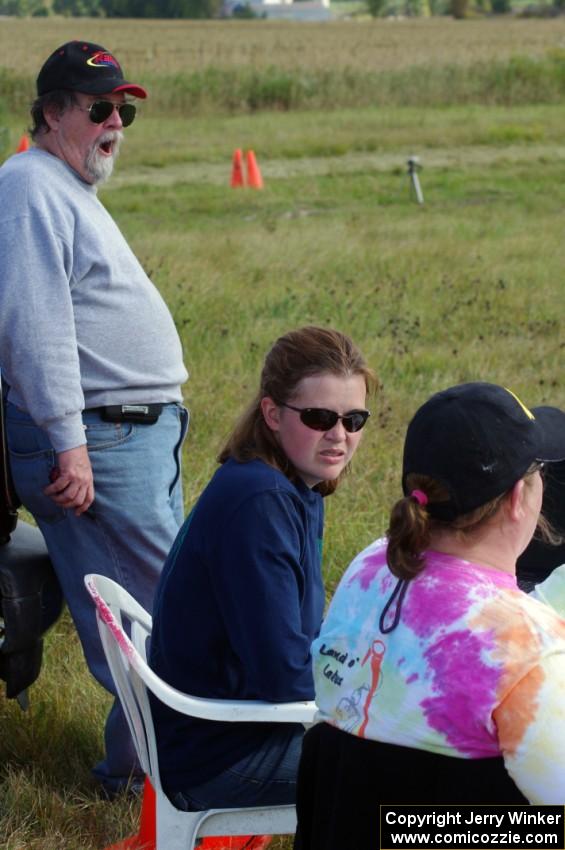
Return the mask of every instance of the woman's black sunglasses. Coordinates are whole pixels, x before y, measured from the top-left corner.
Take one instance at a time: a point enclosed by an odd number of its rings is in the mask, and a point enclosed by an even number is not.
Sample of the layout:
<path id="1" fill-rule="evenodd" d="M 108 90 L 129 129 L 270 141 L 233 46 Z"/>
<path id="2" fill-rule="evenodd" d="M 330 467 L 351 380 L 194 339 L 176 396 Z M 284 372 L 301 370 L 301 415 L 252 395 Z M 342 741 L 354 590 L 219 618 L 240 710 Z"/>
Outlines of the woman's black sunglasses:
<path id="1" fill-rule="evenodd" d="M 334 411 L 323 408 L 299 408 L 282 402 L 280 406 L 286 407 L 299 413 L 301 422 L 309 428 L 318 431 L 330 431 L 340 419 L 346 431 L 352 433 L 359 431 L 364 427 L 370 414 L 369 410 L 354 410 L 342 415 L 340 415 Z"/>
<path id="2" fill-rule="evenodd" d="M 104 123 L 111 115 L 114 109 L 118 110 L 123 127 L 129 127 L 133 122 L 136 115 L 136 106 L 131 103 L 126 103 L 116 104 L 110 101 L 104 100 L 96 100 L 88 107 L 77 107 L 80 109 L 89 113 L 90 120 L 96 124 Z"/>

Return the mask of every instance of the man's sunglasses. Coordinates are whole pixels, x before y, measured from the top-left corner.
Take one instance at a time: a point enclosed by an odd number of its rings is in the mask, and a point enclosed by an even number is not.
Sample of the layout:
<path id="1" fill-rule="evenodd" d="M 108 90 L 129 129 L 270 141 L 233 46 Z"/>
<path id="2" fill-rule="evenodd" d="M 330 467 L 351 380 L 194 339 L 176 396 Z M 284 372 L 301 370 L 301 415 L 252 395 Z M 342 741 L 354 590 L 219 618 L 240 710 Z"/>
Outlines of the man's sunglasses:
<path id="1" fill-rule="evenodd" d="M 352 433 L 359 431 L 364 427 L 370 414 L 369 410 L 353 410 L 343 415 L 340 415 L 334 411 L 323 408 L 299 408 L 282 402 L 280 406 L 286 407 L 299 413 L 301 422 L 309 428 L 318 431 L 330 431 L 340 419 L 346 431 Z"/>
<path id="2" fill-rule="evenodd" d="M 123 127 L 129 127 L 133 122 L 136 115 L 136 106 L 131 103 L 126 103 L 116 104 L 110 101 L 104 100 L 96 100 L 88 107 L 81 107 L 77 105 L 80 110 L 88 112 L 91 121 L 96 124 L 104 123 L 111 115 L 114 109 L 118 110 Z"/>

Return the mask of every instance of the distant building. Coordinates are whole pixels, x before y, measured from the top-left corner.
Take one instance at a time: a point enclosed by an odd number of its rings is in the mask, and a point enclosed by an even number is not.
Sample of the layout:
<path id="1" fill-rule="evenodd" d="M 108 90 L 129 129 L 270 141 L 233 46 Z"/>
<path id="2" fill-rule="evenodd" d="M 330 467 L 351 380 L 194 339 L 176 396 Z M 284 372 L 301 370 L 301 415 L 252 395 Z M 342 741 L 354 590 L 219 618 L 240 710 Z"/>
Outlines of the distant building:
<path id="1" fill-rule="evenodd" d="M 330 0 L 224 0 L 221 17 L 232 17 L 245 16 L 245 9 L 249 10 L 257 16 L 290 20 L 317 21 L 331 20 L 332 16 L 330 9 Z"/>
<path id="2" fill-rule="evenodd" d="M 267 5 L 271 6 L 276 5 L 295 5 L 299 7 L 303 5 L 310 8 L 314 6 L 321 6 L 325 8 L 330 8 L 330 0 L 319 0 L 316 3 L 308 2 L 308 0 L 262 0 L 261 5 Z"/>

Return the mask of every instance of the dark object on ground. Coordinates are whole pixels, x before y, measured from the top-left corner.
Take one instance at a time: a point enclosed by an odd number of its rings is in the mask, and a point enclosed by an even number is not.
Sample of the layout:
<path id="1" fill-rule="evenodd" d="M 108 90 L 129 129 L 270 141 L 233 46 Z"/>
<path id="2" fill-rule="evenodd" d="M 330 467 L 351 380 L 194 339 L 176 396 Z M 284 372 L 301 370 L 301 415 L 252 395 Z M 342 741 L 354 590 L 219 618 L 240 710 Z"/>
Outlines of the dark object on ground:
<path id="1" fill-rule="evenodd" d="M 6 698 L 17 698 L 36 680 L 41 668 L 43 640 L 42 636 L 60 615 L 62 608 L 62 595 L 41 532 L 21 519 L 11 534 L 9 541 L 0 546 L 0 678 L 6 682 Z"/>

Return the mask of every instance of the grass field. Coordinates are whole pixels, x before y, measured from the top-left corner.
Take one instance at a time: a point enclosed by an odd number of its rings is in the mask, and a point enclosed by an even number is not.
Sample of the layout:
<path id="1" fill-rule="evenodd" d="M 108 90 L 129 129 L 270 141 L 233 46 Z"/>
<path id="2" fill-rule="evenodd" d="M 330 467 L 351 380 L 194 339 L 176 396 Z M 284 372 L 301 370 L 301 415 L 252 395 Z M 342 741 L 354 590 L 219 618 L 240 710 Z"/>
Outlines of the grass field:
<path id="1" fill-rule="evenodd" d="M 32 96 L 36 71 L 55 44 L 80 35 L 114 49 L 130 76 L 140 76 L 153 94 L 145 106 L 145 114 L 184 117 L 197 113 L 252 112 L 262 109 L 322 108 L 327 111 L 337 107 L 426 105 L 451 106 L 467 103 L 499 103 L 503 105 L 562 101 L 565 93 L 565 17 L 548 20 L 503 19 L 456 21 L 448 18 L 410 19 L 398 21 L 332 22 L 315 24 L 269 21 L 194 22 L 190 21 L 42 20 L 2 19 L 0 29 L 0 91 L 12 113 L 23 117 Z"/>
<path id="2" fill-rule="evenodd" d="M 373 414 L 350 477 L 328 503 L 324 564 L 329 593 L 352 556 L 386 527 L 388 506 L 399 491 L 399 463 L 404 428 L 411 413 L 433 391 L 461 380 L 484 379 L 508 385 L 528 403 L 565 405 L 564 334 L 565 93 L 556 85 L 551 99 L 538 96 L 530 74 L 527 91 L 512 106 L 477 98 L 454 104 L 446 76 L 427 107 L 416 102 L 286 111 L 203 109 L 188 117 L 172 103 L 170 112 L 150 102 L 130 130 L 115 177 L 100 194 L 174 312 L 191 376 L 184 393 L 193 418 L 184 456 L 185 502 L 188 511 L 213 470 L 216 452 L 245 398 L 253 392 L 263 353 L 279 333 L 308 322 L 334 325 L 355 337 L 380 376 L 381 388 L 370 404 Z M 204 68 L 268 67 L 412 74 L 423 97 L 441 69 L 463 63 L 471 84 L 490 63 L 522 58 L 537 68 L 552 60 L 557 78 L 565 39 L 565 21 L 431 21 L 303 26 L 262 22 L 214 24 L 110 21 L 6 21 L 0 22 L 0 43 L 6 74 L 20 73 L 7 119 L 12 150 L 26 125 L 25 105 L 36 68 L 53 46 L 80 33 L 115 49 L 129 76 L 163 91 L 163 80 Z M 108 700 L 86 674 L 71 624 L 65 617 L 48 636 L 44 672 L 32 691 L 29 715 L 0 699 L 0 849 L 5 850 L 99 850 L 133 830 L 138 806 L 125 800 L 110 805 L 97 797 L 88 770 L 101 753 L 101 731 Z M 254 148 L 267 185 L 262 192 L 229 189 L 230 161 L 235 147 Z M 420 155 L 425 203 L 419 207 L 411 196 L 405 161 L 412 154 Z"/>

